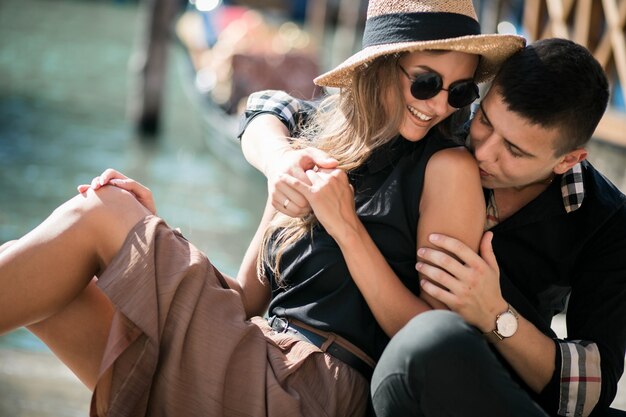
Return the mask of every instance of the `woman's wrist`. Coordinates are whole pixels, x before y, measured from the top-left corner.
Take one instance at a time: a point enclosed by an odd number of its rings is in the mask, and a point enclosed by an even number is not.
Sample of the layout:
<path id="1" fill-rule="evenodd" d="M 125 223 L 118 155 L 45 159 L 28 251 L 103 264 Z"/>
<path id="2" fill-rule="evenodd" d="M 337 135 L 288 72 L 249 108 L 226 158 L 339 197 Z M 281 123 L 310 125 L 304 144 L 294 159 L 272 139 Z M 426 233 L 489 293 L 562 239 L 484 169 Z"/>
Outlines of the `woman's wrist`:
<path id="1" fill-rule="evenodd" d="M 328 231 L 329 233 L 341 248 L 349 248 L 354 247 L 354 245 L 364 241 L 364 234 L 369 238 L 369 234 L 355 213 L 355 218 L 350 221 L 346 221 L 342 222 L 342 227 L 340 230 Z"/>
<path id="2" fill-rule="evenodd" d="M 273 174 L 273 170 L 278 166 L 281 159 L 284 158 L 287 153 L 293 150 L 287 141 L 285 137 L 274 137 L 268 141 L 274 145 L 270 147 L 267 147 L 263 154 L 262 160 L 264 162 L 261 168 L 261 171 L 266 178 L 270 178 Z"/>

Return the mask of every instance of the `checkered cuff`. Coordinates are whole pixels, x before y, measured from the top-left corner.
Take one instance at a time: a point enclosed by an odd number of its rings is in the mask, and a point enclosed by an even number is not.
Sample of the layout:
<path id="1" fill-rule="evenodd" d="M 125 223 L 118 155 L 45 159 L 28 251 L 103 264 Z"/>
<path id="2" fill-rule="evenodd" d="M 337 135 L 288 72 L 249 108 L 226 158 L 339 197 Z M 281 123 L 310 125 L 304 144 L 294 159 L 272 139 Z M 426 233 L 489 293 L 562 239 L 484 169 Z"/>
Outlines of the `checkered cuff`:
<path id="1" fill-rule="evenodd" d="M 240 123 L 238 135 L 239 139 L 249 123 L 257 116 L 261 114 L 268 113 L 277 117 L 288 129 L 292 137 L 297 137 L 300 132 L 300 127 L 306 124 L 309 116 L 313 114 L 317 107 L 317 102 L 306 101 L 295 98 L 283 91 L 273 90 L 267 90 L 254 93 L 248 97 L 246 109 Z"/>
<path id="2" fill-rule="evenodd" d="M 558 414 L 562 416 L 575 417 L 585 417 L 590 414 L 598 402 L 601 394 L 601 381 L 600 354 L 596 343 L 581 341 L 567 341 L 557 340 L 561 355 L 560 388 Z"/>

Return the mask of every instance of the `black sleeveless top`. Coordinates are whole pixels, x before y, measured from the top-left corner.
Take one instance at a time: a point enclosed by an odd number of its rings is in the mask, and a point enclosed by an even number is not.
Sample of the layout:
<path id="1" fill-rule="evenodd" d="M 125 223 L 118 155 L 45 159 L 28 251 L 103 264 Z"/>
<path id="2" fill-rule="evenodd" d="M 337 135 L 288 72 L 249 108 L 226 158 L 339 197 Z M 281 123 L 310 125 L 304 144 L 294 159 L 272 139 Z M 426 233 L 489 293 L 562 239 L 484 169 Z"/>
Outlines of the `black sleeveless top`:
<path id="1" fill-rule="evenodd" d="M 353 281 L 338 245 L 319 224 L 313 230 L 312 236 L 308 234 L 285 251 L 281 260 L 281 286 L 276 285 L 274 277 L 270 272 L 268 277 L 272 283 L 272 298 L 268 314 L 294 318 L 322 330 L 339 334 L 359 347 L 377 361 L 389 339 L 376 321 L 365 300 Z M 349 174 L 350 183 L 354 186 L 357 215 L 395 273 L 413 293 L 419 294 L 419 283 L 416 269 L 417 229 L 420 202 L 426 165 L 430 157 L 439 150 L 456 146 L 454 142 L 445 139 L 435 130 L 418 142 L 410 142 L 400 136 L 375 151 L 363 165 Z"/>

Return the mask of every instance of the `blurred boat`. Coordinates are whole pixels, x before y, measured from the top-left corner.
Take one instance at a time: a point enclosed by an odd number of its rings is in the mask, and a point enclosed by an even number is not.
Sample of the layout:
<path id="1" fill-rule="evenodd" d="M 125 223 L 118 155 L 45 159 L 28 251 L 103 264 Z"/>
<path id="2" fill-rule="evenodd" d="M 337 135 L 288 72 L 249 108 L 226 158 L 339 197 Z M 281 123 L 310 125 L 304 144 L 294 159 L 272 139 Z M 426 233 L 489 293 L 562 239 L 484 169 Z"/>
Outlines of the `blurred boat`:
<path id="1" fill-rule="evenodd" d="M 241 169 L 241 153 L 236 135 L 240 117 L 249 95 L 253 92 L 266 89 L 284 90 L 299 98 L 310 99 L 318 97 L 322 91 L 311 80 L 320 73 L 317 49 L 309 34 L 295 22 L 281 16 L 265 14 L 247 7 L 221 5 L 209 11 L 201 11 L 192 6 L 180 16 L 176 24 L 176 35 L 183 52 L 183 82 L 185 90 L 196 103 L 207 128 L 206 142 L 211 151 L 236 164 L 237 169 Z"/>

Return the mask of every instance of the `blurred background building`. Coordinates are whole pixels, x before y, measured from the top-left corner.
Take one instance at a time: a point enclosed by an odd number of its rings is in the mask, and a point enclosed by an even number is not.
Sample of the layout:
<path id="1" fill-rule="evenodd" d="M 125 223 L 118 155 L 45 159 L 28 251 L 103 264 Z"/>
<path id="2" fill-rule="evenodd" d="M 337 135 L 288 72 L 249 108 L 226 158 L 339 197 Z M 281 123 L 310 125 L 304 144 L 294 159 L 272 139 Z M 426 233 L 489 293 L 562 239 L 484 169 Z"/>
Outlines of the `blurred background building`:
<path id="1" fill-rule="evenodd" d="M 199 88 L 208 93 L 211 99 L 231 114 L 241 107 L 241 102 L 250 92 L 265 88 L 283 89 L 303 98 L 311 98 L 320 93 L 310 81 L 316 74 L 333 67 L 359 48 L 368 3 L 364 0 L 287 0 L 222 2 L 218 0 L 193 0 L 194 7 L 186 11 L 177 26 L 178 37 L 188 49 L 198 73 L 197 83 Z M 598 130 L 597 138 L 620 145 L 626 145 L 626 109 L 624 101 L 626 85 L 626 45 L 625 41 L 626 1 L 616 0 L 474 0 L 484 33 L 515 33 L 525 36 L 530 42 L 547 37 L 568 38 L 587 47 L 601 63 L 611 78 L 611 107 Z M 254 10 L 264 10 L 263 15 Z"/>

